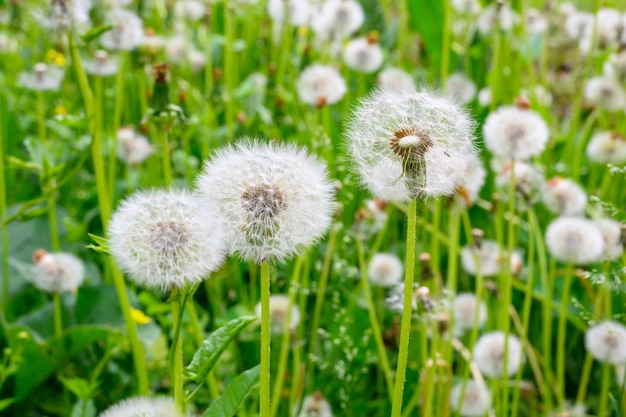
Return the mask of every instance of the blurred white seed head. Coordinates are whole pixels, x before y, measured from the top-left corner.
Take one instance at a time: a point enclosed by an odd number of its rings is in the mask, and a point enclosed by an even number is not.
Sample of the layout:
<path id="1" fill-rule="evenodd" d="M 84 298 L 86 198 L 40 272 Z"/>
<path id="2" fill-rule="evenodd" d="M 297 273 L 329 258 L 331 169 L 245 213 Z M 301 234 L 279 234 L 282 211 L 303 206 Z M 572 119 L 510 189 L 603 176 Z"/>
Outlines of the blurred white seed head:
<path id="1" fill-rule="evenodd" d="M 37 21 L 41 22 L 43 26 L 57 32 L 65 32 L 71 29 L 72 25 L 81 26 L 89 22 L 89 14 L 92 4 L 90 0 L 81 0 L 69 2 L 65 0 L 51 0 L 46 11 L 42 13 L 38 12 L 34 13 Z"/>
<path id="2" fill-rule="evenodd" d="M 74 255 L 67 253 L 50 253 L 40 249 L 33 254 L 34 270 L 34 275 L 33 282 L 36 287 L 44 291 L 52 293 L 57 292 L 73 292 L 80 286 L 84 279 L 85 275 L 85 270 L 83 262 Z"/>
<path id="3" fill-rule="evenodd" d="M 535 203 L 541 196 L 540 190 L 544 182 L 544 175 L 539 169 L 529 163 L 518 161 L 511 163 L 506 163 L 502 166 L 500 166 L 501 161 L 493 159 L 492 163 L 496 173 L 495 184 L 500 196 L 501 200 L 505 202 L 509 202 L 509 194 L 511 181 L 515 181 L 515 197 L 520 205 L 520 208 L 526 207 Z"/>
<path id="4" fill-rule="evenodd" d="M 257 263 L 276 260 L 281 261 L 298 253 L 305 247 L 312 245 L 326 232 L 330 225 L 334 207 L 334 186 L 329 180 L 326 166 L 302 148 L 287 144 L 276 144 L 245 140 L 232 146 L 221 148 L 205 165 L 202 173 L 197 180 L 197 187 L 205 206 L 214 210 L 224 224 L 229 241 L 230 254 L 237 253 L 243 259 Z"/>
<path id="5" fill-rule="evenodd" d="M 87 59 L 83 60 L 83 65 L 87 73 L 91 75 L 100 76 L 110 76 L 116 74 L 118 70 L 118 64 L 116 60 L 112 57 L 104 50 L 97 50 L 94 54 L 92 59 Z"/>
<path id="6" fill-rule="evenodd" d="M 479 90 L 478 95 L 478 101 L 481 106 L 486 107 L 490 105 L 492 98 L 491 89 L 488 87 L 484 87 Z"/>
<path id="7" fill-rule="evenodd" d="M 522 346 L 520 341 L 515 335 L 508 335 L 508 342 L 507 361 L 505 365 L 504 358 L 505 345 L 507 339 L 504 333 L 500 331 L 495 331 L 482 335 L 474 346 L 474 361 L 483 374 L 488 377 L 495 378 L 501 377 L 505 375 L 505 367 L 506 365 L 506 376 L 514 375 L 522 364 Z"/>
<path id="8" fill-rule="evenodd" d="M 591 104 L 601 109 L 606 110 L 611 112 L 615 112 L 623 109 L 626 104 L 626 94 L 618 81 L 613 78 L 602 75 L 588 79 L 584 89 L 584 98 Z"/>
<path id="9" fill-rule="evenodd" d="M 587 350 L 594 358 L 603 363 L 618 365 L 626 363 L 626 326 L 615 321 L 604 321 L 588 329 L 585 335 L 585 346 Z"/>
<path id="10" fill-rule="evenodd" d="M 167 39 L 166 39 L 164 48 L 168 62 L 175 63 L 181 63 L 185 61 L 188 42 L 187 38 L 181 34 L 177 34 Z"/>
<path id="11" fill-rule="evenodd" d="M 387 253 L 376 253 L 371 260 L 368 269 L 368 279 L 375 285 L 385 287 L 389 287 L 397 284 L 401 282 L 404 268 L 403 264 L 395 254 Z"/>
<path id="12" fill-rule="evenodd" d="M 602 259 L 605 260 L 613 260 L 617 259 L 622 255 L 624 250 L 622 240 L 622 224 L 616 221 L 608 218 L 603 218 L 594 221 L 601 231 L 604 241 L 604 251 Z"/>
<path id="13" fill-rule="evenodd" d="M 351 35 L 360 29 L 365 20 L 365 15 L 362 7 L 358 1 L 352 0 L 326 0 L 322 5 L 319 11 L 312 17 L 312 28 L 319 39 L 325 41 L 333 40 L 340 41 Z"/>
<path id="14" fill-rule="evenodd" d="M 558 5 L 558 13 L 562 16 L 566 18 L 571 15 L 577 11 L 576 5 L 570 2 L 563 2 Z"/>
<path id="15" fill-rule="evenodd" d="M 593 221 L 579 217 L 559 217 L 550 223 L 546 231 L 545 239 L 549 251 L 554 258 L 562 262 L 584 265 L 596 262 L 600 260 L 604 250 L 604 239 L 599 228 Z"/>
<path id="16" fill-rule="evenodd" d="M 473 329 L 475 327 L 481 328 L 487 320 L 487 307 L 483 300 L 478 304 L 476 296 L 472 293 L 460 293 L 455 298 L 453 302 L 453 311 L 455 335 L 459 336 L 463 335 L 466 331 Z"/>
<path id="17" fill-rule="evenodd" d="M 416 86 L 414 81 L 410 74 L 400 68 L 388 67 L 381 71 L 378 75 L 377 82 L 378 80 L 378 87 L 382 89 L 399 90 L 415 90 Z"/>
<path id="18" fill-rule="evenodd" d="M 358 72 L 367 73 L 371 73 L 379 69 L 383 61 L 383 53 L 380 45 L 369 37 L 364 37 L 351 40 L 345 46 L 343 52 L 343 57 L 344 61 L 348 67 Z"/>
<path id="19" fill-rule="evenodd" d="M 450 392 L 450 405 L 454 410 L 459 412 L 462 417 L 483 417 L 491 405 L 491 397 L 488 389 L 484 383 L 479 383 L 473 379 L 467 381 L 465 384 L 465 390 L 463 398 L 461 398 L 463 391 L 463 383 L 461 382 L 454 385 Z"/>
<path id="20" fill-rule="evenodd" d="M 177 18 L 192 21 L 197 21 L 201 19 L 206 16 L 206 7 L 201 1 L 193 0 L 178 0 L 174 6 L 174 14 Z"/>
<path id="21" fill-rule="evenodd" d="M 44 63 L 36 63 L 34 66 L 32 71 L 24 72 L 20 73 L 18 77 L 18 84 L 27 89 L 35 91 L 52 91 L 59 90 L 61 82 L 64 76 L 64 72 L 62 69 L 55 66 L 49 66 Z"/>
<path id="22" fill-rule="evenodd" d="M 181 190 L 137 191 L 122 202 L 113 214 L 109 227 L 109 247 L 112 255 L 120 267 L 132 281 L 142 286 L 169 290 L 198 282 L 205 278 L 222 263 L 224 253 L 225 239 L 219 224 L 215 219 L 216 214 L 206 207 L 200 205 L 197 197 Z"/>
<path id="23" fill-rule="evenodd" d="M 275 294 L 270 296 L 270 307 L 269 305 L 270 314 L 271 332 L 274 334 L 281 334 L 286 331 L 293 331 L 299 324 L 301 317 L 300 311 L 298 305 L 294 304 L 291 307 L 290 321 L 285 328 L 289 307 L 289 296 L 282 294 Z M 260 301 L 255 307 L 255 314 L 261 321 L 261 313 L 262 307 Z"/>
<path id="24" fill-rule="evenodd" d="M 130 127 L 121 127 L 117 133 L 117 157 L 129 165 L 135 165 L 140 164 L 153 154 L 154 150 L 152 146 L 146 137 L 135 132 L 134 128 Z"/>
<path id="25" fill-rule="evenodd" d="M 620 51 L 622 52 L 612 54 L 605 62 L 603 66 L 603 73 L 608 77 L 610 77 L 622 83 L 626 82 L 626 50 Z"/>
<path id="26" fill-rule="evenodd" d="M 452 0 L 452 5 L 455 10 L 461 14 L 467 14 L 465 15 L 475 16 L 480 12 L 481 8 L 480 2 L 477 0 Z"/>
<path id="27" fill-rule="evenodd" d="M 390 201 L 404 201 L 416 197 L 434 197 L 453 194 L 462 184 L 467 175 L 470 155 L 478 153 L 474 144 L 473 123 L 466 111 L 455 102 L 436 93 L 425 90 L 417 91 L 377 90 L 361 101 L 353 113 L 346 130 L 347 147 L 362 182 L 377 197 Z"/>
<path id="28" fill-rule="evenodd" d="M 474 98 L 476 94 L 476 87 L 474 82 L 460 73 L 456 73 L 448 76 L 445 85 L 445 93 L 446 95 L 459 101 L 464 104 L 471 102 Z"/>
<path id="29" fill-rule="evenodd" d="M 332 409 L 330 405 L 320 392 L 315 393 L 305 397 L 300 410 L 300 414 L 298 414 L 298 417 L 333 417 Z M 300 407 L 295 407 L 296 411 Z"/>
<path id="30" fill-rule="evenodd" d="M 477 155 L 472 155 L 469 158 L 467 175 L 460 188 L 460 193 L 463 197 L 462 201 L 468 206 L 473 205 L 478 199 L 480 191 L 484 185 L 487 173 L 482 161 Z"/>
<path id="31" fill-rule="evenodd" d="M 526 160 L 541 153 L 544 149 L 549 135 L 548 126 L 540 115 L 532 110 L 519 108 L 514 106 L 509 106 L 500 108 L 489 114 L 483 126 L 483 133 L 485 145 L 494 155 L 506 159 Z"/>
<path id="32" fill-rule="evenodd" d="M 112 29 L 104 33 L 100 38 L 101 45 L 108 49 L 115 51 L 127 51 L 135 49 L 141 43 L 143 36 L 143 22 L 136 13 L 123 9 L 115 9 L 108 12 L 105 19 L 108 24 L 112 25 Z"/>
<path id="33" fill-rule="evenodd" d="M 589 34 L 594 23 L 594 17 L 591 13 L 579 11 L 575 11 L 567 16 L 565 24 L 565 29 L 568 35 L 571 39 L 575 41 L 579 41 L 585 37 L 588 32 Z"/>
<path id="34" fill-rule="evenodd" d="M 550 107 L 553 102 L 553 97 L 551 92 L 541 85 L 536 85 L 529 88 L 521 88 L 519 96 L 528 99 L 530 102 L 539 104 L 541 106 L 546 107 Z"/>
<path id="35" fill-rule="evenodd" d="M 598 9 L 596 16 L 597 21 L 596 46 L 605 49 L 615 48 L 618 44 L 621 30 L 623 31 L 624 19 L 620 11 L 612 8 L 605 7 Z M 592 27 L 588 27 L 588 37 L 591 38 L 591 31 Z"/>
<path id="36" fill-rule="evenodd" d="M 308 23 L 312 14 L 312 8 L 310 3 L 306 0 L 269 0 L 267 7 L 268 13 L 273 22 L 280 23 L 284 22 L 286 14 L 290 24 L 296 26 L 304 25 Z M 285 5 L 287 6 L 287 10 L 285 10 Z"/>
<path id="37" fill-rule="evenodd" d="M 461 260 L 461 264 L 464 270 L 469 274 L 474 276 L 479 273 L 485 277 L 497 275 L 504 267 L 501 261 L 503 252 L 496 241 L 483 239 L 480 246 L 473 245 L 463 247 L 460 252 Z"/>
<path id="38" fill-rule="evenodd" d="M 583 188 L 573 181 L 569 179 L 565 179 L 560 177 L 555 177 L 546 181 L 542 189 L 542 198 L 546 208 L 557 215 L 572 216 L 583 215 L 587 204 L 587 195 Z"/>
<path id="39" fill-rule="evenodd" d="M 347 88 L 345 81 L 337 69 L 333 67 L 324 65 L 314 64 L 304 69 L 300 75 L 296 83 L 296 88 L 299 96 L 302 101 L 308 104 L 320 107 L 326 105 L 333 104 L 342 99 L 346 92 Z"/>
<path id="40" fill-rule="evenodd" d="M 101 413 L 98 417 L 142 417 L 146 416 L 153 417 L 183 417 L 183 415 L 176 407 L 173 399 L 166 397 L 133 397 L 122 401 Z"/>
<path id="41" fill-rule="evenodd" d="M 528 8 L 524 10 L 525 27 L 526 31 L 532 35 L 539 35 L 546 31 L 548 27 L 548 20 L 541 11 L 535 8 Z"/>
<path id="42" fill-rule="evenodd" d="M 618 132 L 612 131 L 603 131 L 593 135 L 586 149 L 587 157 L 588 155 L 590 161 L 603 164 L 610 163 L 620 165 L 626 163 L 626 137 Z"/>
<path id="43" fill-rule="evenodd" d="M 483 9 L 478 18 L 477 24 L 479 32 L 484 36 L 488 35 L 495 30 L 500 29 L 498 30 L 508 31 L 512 29 L 515 19 L 515 14 L 508 3 L 502 3 L 498 4 L 494 3 Z"/>

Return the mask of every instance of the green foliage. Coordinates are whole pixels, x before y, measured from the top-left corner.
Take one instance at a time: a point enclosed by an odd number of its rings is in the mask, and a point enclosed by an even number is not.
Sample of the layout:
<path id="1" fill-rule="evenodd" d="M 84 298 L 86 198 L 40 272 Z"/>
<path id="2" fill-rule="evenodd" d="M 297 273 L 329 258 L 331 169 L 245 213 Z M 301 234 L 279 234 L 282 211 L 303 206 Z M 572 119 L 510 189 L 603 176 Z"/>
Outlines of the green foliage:
<path id="1" fill-rule="evenodd" d="M 233 379 L 221 396 L 217 398 L 200 417 L 231 417 L 235 415 L 251 392 L 259 383 L 260 366 L 257 366 L 242 373 Z"/>

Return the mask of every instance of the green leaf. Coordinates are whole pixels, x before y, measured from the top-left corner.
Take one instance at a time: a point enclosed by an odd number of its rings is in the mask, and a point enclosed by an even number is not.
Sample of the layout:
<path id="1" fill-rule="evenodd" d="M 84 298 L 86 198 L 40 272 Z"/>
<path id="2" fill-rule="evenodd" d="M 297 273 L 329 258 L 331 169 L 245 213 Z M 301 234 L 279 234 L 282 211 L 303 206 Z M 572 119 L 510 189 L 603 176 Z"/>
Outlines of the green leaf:
<path id="1" fill-rule="evenodd" d="M 87 400 L 92 397 L 96 389 L 96 385 L 92 385 L 90 382 L 85 379 L 77 377 L 70 378 L 66 378 L 62 376 L 58 376 L 59 379 L 65 387 L 80 399 Z"/>
<path id="2" fill-rule="evenodd" d="M 253 316 L 246 316 L 232 320 L 214 332 L 204 341 L 202 345 L 194 355 L 191 363 L 184 369 L 187 376 L 196 381 L 201 381 L 206 377 L 229 344 L 246 326 L 258 319 Z"/>
<path id="3" fill-rule="evenodd" d="M 89 233 L 88 235 L 96 244 L 89 244 L 86 246 L 87 248 L 106 255 L 111 255 L 108 246 L 108 242 L 106 238 L 93 234 Z"/>
<path id="4" fill-rule="evenodd" d="M 14 398 L 8 398 L 0 400 L 0 411 L 1 411 L 7 408 L 15 402 L 17 400 Z"/>
<path id="5" fill-rule="evenodd" d="M 260 370 L 259 365 L 244 372 L 238 376 L 231 382 L 222 395 L 212 402 L 208 409 L 200 417 L 233 417 L 254 388 L 259 384 Z"/>
<path id="6" fill-rule="evenodd" d="M 407 2 L 407 6 L 409 13 L 409 22 L 411 29 L 418 31 L 421 35 L 427 51 L 435 63 L 439 62 L 441 53 L 443 38 L 444 14 L 443 1 L 419 0 L 403 0 Z"/>
<path id="7" fill-rule="evenodd" d="M 96 417 L 96 409 L 93 400 L 84 401 L 79 399 L 72 409 L 71 417 Z"/>
<path id="8" fill-rule="evenodd" d="M 98 38 L 103 34 L 108 31 L 114 26 L 110 25 L 102 25 L 93 28 L 83 34 L 79 35 L 82 41 L 86 44 L 90 43 Z"/>

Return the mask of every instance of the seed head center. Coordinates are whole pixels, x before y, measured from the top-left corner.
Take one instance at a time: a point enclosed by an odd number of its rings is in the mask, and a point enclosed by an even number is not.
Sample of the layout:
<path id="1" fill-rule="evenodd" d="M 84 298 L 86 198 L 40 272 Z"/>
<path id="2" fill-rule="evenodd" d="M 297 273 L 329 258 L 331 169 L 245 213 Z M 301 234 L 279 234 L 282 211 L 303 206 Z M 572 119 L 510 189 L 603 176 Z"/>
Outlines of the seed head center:
<path id="1" fill-rule="evenodd" d="M 404 160 L 408 160 L 412 157 L 422 157 L 428 149 L 433 143 L 428 132 L 424 129 L 419 128 L 415 129 L 404 128 L 395 132 L 393 138 L 389 141 L 393 152 Z"/>
<path id="2" fill-rule="evenodd" d="M 189 240 L 189 232 L 185 225 L 178 222 L 170 221 L 163 221 L 156 224 L 152 230 L 150 238 L 150 242 L 153 248 L 159 252 L 170 253 L 177 253 L 182 247 L 186 245 Z"/>
<path id="3" fill-rule="evenodd" d="M 264 185 L 259 186 L 252 186 L 245 191 L 242 196 L 242 204 L 244 209 L 257 219 L 271 219 L 277 215 L 287 207 L 287 202 L 282 192 L 276 186 Z"/>

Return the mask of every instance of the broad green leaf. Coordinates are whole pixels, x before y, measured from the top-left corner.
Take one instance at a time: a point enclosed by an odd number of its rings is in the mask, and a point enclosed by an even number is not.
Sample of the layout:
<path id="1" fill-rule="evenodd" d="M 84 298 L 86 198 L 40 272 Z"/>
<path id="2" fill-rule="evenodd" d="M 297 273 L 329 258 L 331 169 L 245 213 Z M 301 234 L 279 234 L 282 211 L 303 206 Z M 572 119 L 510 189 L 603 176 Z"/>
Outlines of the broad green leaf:
<path id="1" fill-rule="evenodd" d="M 65 387 L 80 399 L 85 400 L 91 398 L 96 389 L 96 385 L 92 385 L 88 380 L 82 378 L 76 377 L 70 378 L 66 378 L 62 376 L 59 376 L 59 379 Z"/>
<path id="2" fill-rule="evenodd" d="M 89 233 L 88 236 L 95 242 L 95 246 L 94 244 L 88 244 L 86 247 L 95 251 L 99 253 L 109 255 L 110 253 L 108 246 L 108 242 L 106 238 L 93 234 Z"/>
<path id="3" fill-rule="evenodd" d="M 1 411 L 7 408 L 15 402 L 17 400 L 14 398 L 8 398 L 0 400 L 0 411 Z"/>
<path id="4" fill-rule="evenodd" d="M 220 356 L 225 350 L 232 340 L 249 324 L 258 318 L 251 316 L 247 316 L 234 319 L 211 334 L 203 343 L 194 356 L 191 363 L 184 369 L 187 376 L 196 381 L 201 381 L 208 375 Z"/>
<path id="5" fill-rule="evenodd" d="M 260 365 L 244 372 L 235 378 L 229 385 L 221 396 L 217 398 L 200 417 L 233 417 L 254 388 L 259 384 L 260 370 Z"/>
<path id="6" fill-rule="evenodd" d="M 82 286 L 79 290 L 75 306 L 77 324 L 88 325 L 104 325 L 119 328 L 123 328 L 125 323 L 121 310 L 116 290 L 112 285 L 99 285 L 97 286 Z"/>
<path id="7" fill-rule="evenodd" d="M 90 43 L 98 38 L 103 34 L 108 31 L 114 26 L 110 25 L 102 25 L 93 28 L 83 34 L 79 35 L 82 41 L 86 44 Z"/>
<path id="8" fill-rule="evenodd" d="M 441 54 L 443 36 L 444 16 L 444 12 L 443 1 L 420 0 L 403 0 L 406 1 L 409 14 L 409 22 L 411 29 L 418 31 L 421 35 L 422 39 L 429 54 L 432 58 L 435 64 L 439 62 Z"/>

